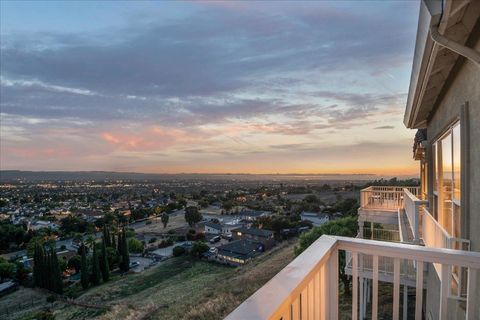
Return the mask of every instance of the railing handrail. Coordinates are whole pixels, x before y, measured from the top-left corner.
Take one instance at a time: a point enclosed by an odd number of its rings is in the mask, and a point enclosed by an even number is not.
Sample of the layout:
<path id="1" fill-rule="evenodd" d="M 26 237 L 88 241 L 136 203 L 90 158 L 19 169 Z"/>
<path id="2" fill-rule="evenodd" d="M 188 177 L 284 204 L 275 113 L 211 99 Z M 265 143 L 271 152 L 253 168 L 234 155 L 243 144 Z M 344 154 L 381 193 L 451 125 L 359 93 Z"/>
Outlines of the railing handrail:
<path id="1" fill-rule="evenodd" d="M 275 315 L 279 306 L 285 303 L 289 302 L 289 298 L 301 292 L 301 284 L 309 279 L 309 275 L 313 273 L 325 263 L 329 259 L 332 252 L 336 248 L 337 240 L 333 238 L 323 236 L 319 239 L 296 258 L 269 281 L 246 300 L 225 319 L 269 319 Z"/>
<path id="2" fill-rule="evenodd" d="M 426 207 L 423 209 L 424 218 L 425 217 L 429 219 L 434 223 L 435 227 L 439 229 L 441 231 L 445 238 L 449 239 L 452 238 L 448 231 L 446 231 L 444 227 L 432 216 Z"/>
<path id="3" fill-rule="evenodd" d="M 293 305 L 305 291 L 309 284 L 322 267 L 332 262 L 338 262 L 338 250 L 344 250 L 364 254 L 394 258 L 399 265 L 400 259 L 407 259 L 416 261 L 460 266 L 474 269 L 478 269 L 480 265 L 480 252 L 474 252 L 434 248 L 407 244 L 383 242 L 363 239 L 323 235 L 301 254 L 225 318 L 230 320 L 239 319 L 280 319 L 282 314 L 288 314 L 293 313 Z M 331 308 L 338 308 L 338 278 L 338 274 L 331 273 L 335 280 L 322 285 L 335 286 L 335 291 L 329 291 L 333 296 L 329 299 L 333 299 Z M 358 275 L 357 271 L 358 261 L 356 254 L 353 264 L 354 280 Z M 328 318 L 337 319 L 338 315 L 335 310 L 329 310 L 326 314 Z M 338 264 L 333 264 L 332 269 L 338 273 Z M 322 292 L 325 296 L 328 289 L 323 288 Z M 398 264 L 396 268 L 398 275 L 400 269 Z M 322 308 L 330 308 L 328 304 Z M 354 307 L 352 312 L 357 313 Z M 326 272 L 331 272 L 329 267 Z M 358 301 L 354 300 L 354 306 Z"/>
<path id="4" fill-rule="evenodd" d="M 403 207 L 403 202 L 404 190 L 408 188 L 409 192 L 417 194 L 419 191 L 419 187 L 415 186 L 414 187 L 402 186 L 370 186 L 360 191 L 360 207 L 368 209 L 378 209 L 393 210 L 395 211 Z"/>
<path id="5" fill-rule="evenodd" d="M 455 265 L 472 268 L 479 268 L 480 264 L 480 252 L 458 250 L 443 248 L 435 248 L 416 245 L 371 240 L 336 236 L 326 236 L 338 240 L 337 247 L 338 250 L 343 250 L 359 252 L 365 254 L 394 258 L 399 258 L 425 262 L 430 263 L 435 263 L 451 265 Z"/>
<path id="6" fill-rule="evenodd" d="M 411 189 L 415 189 L 419 190 L 420 187 L 418 186 L 384 186 L 372 185 L 360 190 L 361 191 L 386 191 L 401 192 L 406 188 L 410 190 Z"/>
<path id="7" fill-rule="evenodd" d="M 418 242 L 420 237 L 420 206 L 428 203 L 428 200 L 421 200 L 415 195 L 407 188 L 404 188 L 403 191 L 404 196 L 403 199 L 404 201 L 403 206 L 413 234 L 414 238 L 414 242 Z"/>

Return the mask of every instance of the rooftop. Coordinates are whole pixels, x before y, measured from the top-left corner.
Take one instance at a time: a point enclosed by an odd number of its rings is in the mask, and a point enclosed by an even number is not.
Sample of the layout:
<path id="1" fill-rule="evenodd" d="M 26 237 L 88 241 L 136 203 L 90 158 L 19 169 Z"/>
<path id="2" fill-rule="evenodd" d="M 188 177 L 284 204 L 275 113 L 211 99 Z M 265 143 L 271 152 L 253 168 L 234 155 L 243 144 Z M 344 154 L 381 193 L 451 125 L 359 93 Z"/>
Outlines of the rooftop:
<path id="1" fill-rule="evenodd" d="M 247 228 L 241 227 L 243 228 L 240 228 L 232 230 L 232 232 L 240 232 L 243 234 L 248 234 L 263 237 L 270 237 L 273 235 L 273 231 L 263 229 L 251 228 Z"/>

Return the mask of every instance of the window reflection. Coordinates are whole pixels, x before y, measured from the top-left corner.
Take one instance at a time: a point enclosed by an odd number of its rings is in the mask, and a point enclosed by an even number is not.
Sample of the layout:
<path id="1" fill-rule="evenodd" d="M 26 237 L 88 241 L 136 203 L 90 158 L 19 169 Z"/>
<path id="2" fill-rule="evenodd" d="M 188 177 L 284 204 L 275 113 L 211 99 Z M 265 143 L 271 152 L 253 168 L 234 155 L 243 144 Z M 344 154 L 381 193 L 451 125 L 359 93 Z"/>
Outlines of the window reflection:
<path id="1" fill-rule="evenodd" d="M 441 140 L 441 198 L 442 206 L 441 219 L 446 230 L 451 234 L 452 232 L 452 185 L 453 181 L 452 160 L 452 137 L 450 133 Z"/>
<path id="2" fill-rule="evenodd" d="M 460 129 L 460 125 L 458 124 L 452 129 L 453 149 L 453 185 L 454 193 L 453 195 L 456 200 L 460 201 L 461 197 L 461 191 L 460 193 L 461 185 L 461 150 Z"/>

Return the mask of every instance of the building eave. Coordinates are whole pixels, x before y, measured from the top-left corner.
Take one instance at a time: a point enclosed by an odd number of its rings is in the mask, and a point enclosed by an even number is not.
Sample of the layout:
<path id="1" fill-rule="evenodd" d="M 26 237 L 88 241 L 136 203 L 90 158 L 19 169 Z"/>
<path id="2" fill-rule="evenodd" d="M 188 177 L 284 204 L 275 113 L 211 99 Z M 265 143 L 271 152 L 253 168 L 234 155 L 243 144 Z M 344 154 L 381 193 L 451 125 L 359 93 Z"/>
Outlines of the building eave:
<path id="1" fill-rule="evenodd" d="M 438 28 L 439 33 L 458 43 L 465 44 L 478 20 L 480 7 L 479 2 L 445 0 L 444 2 L 435 0 L 425 0 L 421 2 L 414 58 L 408 97 L 404 118 L 404 123 L 407 128 L 425 128 L 430 115 L 437 102 L 438 98 L 445 89 L 446 84 L 459 57 L 456 53 L 434 42 L 429 32 L 432 27 Z"/>

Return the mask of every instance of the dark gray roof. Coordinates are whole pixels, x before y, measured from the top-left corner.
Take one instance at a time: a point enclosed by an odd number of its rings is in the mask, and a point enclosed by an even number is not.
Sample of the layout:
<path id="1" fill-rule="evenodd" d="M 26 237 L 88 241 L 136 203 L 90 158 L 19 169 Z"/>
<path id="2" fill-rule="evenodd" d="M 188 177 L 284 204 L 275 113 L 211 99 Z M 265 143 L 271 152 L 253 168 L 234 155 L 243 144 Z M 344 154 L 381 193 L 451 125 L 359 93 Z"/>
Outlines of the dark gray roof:
<path id="1" fill-rule="evenodd" d="M 251 255 L 256 252 L 259 247 L 261 247 L 261 243 L 256 242 L 247 240 L 236 240 L 224 245 L 219 246 L 218 249 L 219 254 L 226 255 L 234 257 Z"/>
<path id="2" fill-rule="evenodd" d="M 240 232 L 244 234 L 257 235 L 255 236 L 266 237 L 270 237 L 273 235 L 273 231 L 263 229 L 249 228 L 242 227 L 237 229 L 231 230 L 235 232 Z"/>
<path id="3" fill-rule="evenodd" d="M 16 284 L 12 281 L 5 281 L 7 282 L 0 283 L 0 292 L 6 290 L 15 286 Z"/>
<path id="4" fill-rule="evenodd" d="M 205 222 L 205 226 L 207 226 L 211 228 L 217 229 L 218 230 L 222 230 L 222 225 L 216 223 L 210 222 Z"/>
<path id="5" fill-rule="evenodd" d="M 245 210 L 238 212 L 238 215 L 243 216 L 259 217 L 260 216 L 264 214 L 266 212 L 262 211 L 246 210 Z"/>

